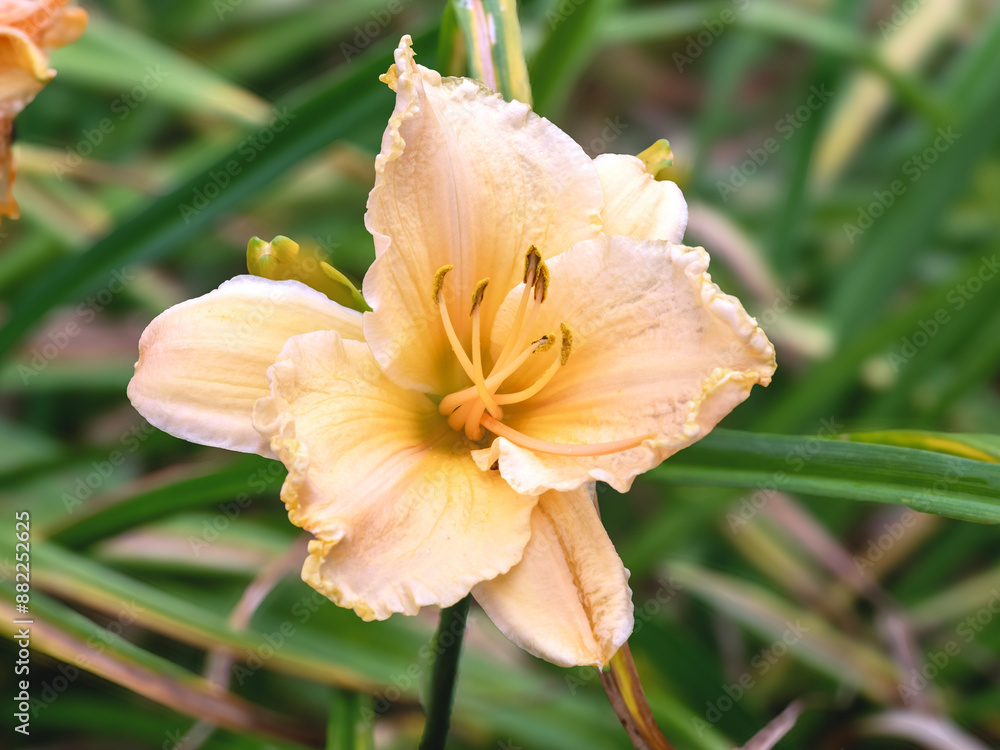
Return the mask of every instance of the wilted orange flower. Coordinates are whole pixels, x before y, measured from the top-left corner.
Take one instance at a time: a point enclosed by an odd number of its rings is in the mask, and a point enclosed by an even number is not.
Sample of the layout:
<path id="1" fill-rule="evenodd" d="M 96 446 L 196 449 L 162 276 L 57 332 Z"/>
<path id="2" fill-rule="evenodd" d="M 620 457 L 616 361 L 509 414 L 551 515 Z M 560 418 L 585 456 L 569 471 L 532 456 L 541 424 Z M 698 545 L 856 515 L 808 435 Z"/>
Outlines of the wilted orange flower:
<path id="1" fill-rule="evenodd" d="M 471 592 L 502 631 L 521 647 L 559 665 L 604 665 L 632 633 L 633 619 L 628 574 L 598 518 L 595 481 L 626 491 L 635 477 L 706 434 L 759 383 L 768 384 L 774 368 L 774 348 L 741 304 L 710 281 L 706 251 L 680 245 L 688 210 L 677 185 L 653 180 L 637 157 L 607 154 L 591 160 L 574 141 L 523 103 L 506 101 L 470 79 L 446 78 L 417 64 L 406 36 L 384 80 L 396 91 L 396 106 L 384 135 L 366 216 L 377 254 L 362 287 L 371 312 L 349 310 L 298 281 L 239 276 L 200 298 L 172 307 L 154 320 L 143 335 L 129 398 L 150 423 L 187 440 L 280 458 L 289 471 L 281 493 L 292 521 L 313 534 L 303 579 L 335 602 L 370 620 L 454 603 Z"/>
<path id="2" fill-rule="evenodd" d="M 88 16 L 83 9 L 67 6 L 70 0 L 0 0 L 0 217 L 18 218 L 19 210 L 12 194 L 15 171 L 11 154 L 11 142 L 14 118 L 55 75 L 55 71 L 48 68 L 48 56 L 50 51 L 75 41 L 84 32 Z"/>

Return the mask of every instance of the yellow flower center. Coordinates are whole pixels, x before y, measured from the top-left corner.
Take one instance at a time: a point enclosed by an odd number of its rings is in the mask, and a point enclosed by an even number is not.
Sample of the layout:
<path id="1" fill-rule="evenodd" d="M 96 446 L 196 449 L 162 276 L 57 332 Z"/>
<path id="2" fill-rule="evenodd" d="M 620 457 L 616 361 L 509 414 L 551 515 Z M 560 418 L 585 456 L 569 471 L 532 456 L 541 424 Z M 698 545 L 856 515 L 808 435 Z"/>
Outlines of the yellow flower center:
<path id="1" fill-rule="evenodd" d="M 433 297 L 439 308 L 443 326 L 455 356 L 473 385 L 446 395 L 439 404 L 440 413 L 447 416 L 449 426 L 464 433 L 472 441 L 483 440 L 483 428 L 526 449 L 552 454 L 574 456 L 596 456 L 627 450 L 654 436 L 649 434 L 612 442 L 592 444 L 561 444 L 530 437 L 503 423 L 503 406 L 526 401 L 541 391 L 567 362 L 572 348 L 572 332 L 564 322 L 559 329 L 529 343 L 529 333 L 546 298 L 549 281 L 549 272 L 536 248 L 532 246 L 526 254 L 523 291 L 510 332 L 489 374 L 485 374 L 482 357 L 481 307 L 490 279 L 483 279 L 475 286 L 470 313 L 472 330 L 471 360 L 456 333 L 442 291 L 446 275 L 454 268 L 447 264 L 437 271 L 433 285 Z M 516 392 L 498 393 L 504 382 L 533 356 L 550 350 L 557 352 L 551 363 L 532 385 Z"/>

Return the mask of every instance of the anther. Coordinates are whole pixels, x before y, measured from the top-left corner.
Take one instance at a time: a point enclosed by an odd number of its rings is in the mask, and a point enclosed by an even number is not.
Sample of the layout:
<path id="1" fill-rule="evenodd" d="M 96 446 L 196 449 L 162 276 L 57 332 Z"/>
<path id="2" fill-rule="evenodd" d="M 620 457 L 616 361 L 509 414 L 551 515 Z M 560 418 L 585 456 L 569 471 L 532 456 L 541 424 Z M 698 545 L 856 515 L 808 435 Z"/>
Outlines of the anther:
<path id="1" fill-rule="evenodd" d="M 556 333 L 548 333 L 531 344 L 536 347 L 535 352 L 544 352 L 551 348 L 554 344 L 556 339 Z"/>
<path id="2" fill-rule="evenodd" d="M 564 323 L 560 323 L 560 328 L 562 336 L 561 342 L 560 365 L 564 366 L 568 360 L 571 351 L 573 340 L 572 333 L 568 326 Z"/>
<path id="3" fill-rule="evenodd" d="M 535 280 L 536 270 L 542 262 L 542 257 L 535 246 L 531 245 L 525 256 L 525 267 L 523 281 L 527 286 L 533 286 Z"/>
<path id="4" fill-rule="evenodd" d="M 448 264 L 450 265 L 445 265 L 438 269 L 434 278 L 432 292 L 432 298 L 435 304 L 440 303 L 440 295 L 443 285 L 445 277 L 455 266 Z"/>
<path id="5" fill-rule="evenodd" d="M 537 271 L 537 275 L 534 284 L 534 295 L 536 300 L 539 304 L 545 301 L 549 284 L 550 276 L 548 269 L 544 262 L 539 265 Z"/>
<path id="6" fill-rule="evenodd" d="M 489 278 L 485 278 L 478 283 L 473 293 L 470 314 L 471 315 L 475 314 L 483 300 L 485 291 L 490 282 Z"/>

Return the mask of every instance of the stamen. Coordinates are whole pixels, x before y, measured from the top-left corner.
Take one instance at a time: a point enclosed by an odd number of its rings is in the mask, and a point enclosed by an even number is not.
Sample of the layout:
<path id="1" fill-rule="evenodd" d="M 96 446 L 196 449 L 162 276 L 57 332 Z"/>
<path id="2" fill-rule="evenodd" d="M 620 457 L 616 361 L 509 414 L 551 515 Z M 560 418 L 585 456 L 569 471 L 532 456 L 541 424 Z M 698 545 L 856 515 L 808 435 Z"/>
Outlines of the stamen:
<path id="1" fill-rule="evenodd" d="M 568 327 L 563 322 L 560 326 L 560 346 L 561 350 L 560 355 L 546 370 L 534 384 L 526 389 L 512 393 L 496 395 L 496 401 L 499 406 L 522 402 L 535 395 L 545 387 L 556 373 L 566 362 L 572 342 L 572 334 Z M 542 351 L 540 346 L 538 351 Z"/>
<path id="2" fill-rule="evenodd" d="M 473 296 L 471 313 L 472 321 L 472 366 L 473 370 L 472 377 L 479 397 L 492 416 L 497 419 L 502 419 L 502 412 L 487 388 L 482 364 L 481 341 L 481 321 L 480 308 L 489 279 L 483 279 L 477 285 Z M 479 432 L 477 417 L 473 430 Z M 469 433 L 469 422 L 465 430 Z"/>
<path id="3" fill-rule="evenodd" d="M 556 333 L 550 333 L 533 342 L 526 348 L 513 360 L 500 370 L 495 369 L 485 380 L 485 386 L 490 393 L 495 393 L 505 379 L 522 365 L 529 357 L 543 346 L 550 347 L 555 339 Z M 478 388 L 474 385 L 447 395 L 439 403 L 439 414 L 450 414 L 464 403 L 478 394 Z"/>
<path id="4" fill-rule="evenodd" d="M 494 419 L 485 413 L 481 419 L 481 425 L 498 436 L 503 437 L 516 445 L 529 450 L 555 455 L 572 456 L 600 456 L 619 452 L 640 446 L 646 440 L 656 436 L 652 433 L 612 442 L 589 444 L 564 444 L 541 440 L 527 436 Z"/>
<path id="5" fill-rule="evenodd" d="M 486 380 L 487 385 L 490 389 L 495 391 L 501 385 L 504 380 L 521 366 L 529 357 L 537 351 L 544 351 L 553 345 L 556 333 L 550 333 L 533 342 L 518 355 L 514 360 L 498 371 L 493 372 Z"/>
<path id="6" fill-rule="evenodd" d="M 493 368 L 502 367 L 508 357 L 512 352 L 521 331 L 528 303 L 532 296 L 531 290 L 533 289 L 537 275 L 537 269 L 542 263 L 542 259 L 536 247 L 532 245 L 527 252 L 525 258 L 525 266 L 523 280 L 525 284 L 514 321 L 507 339 Z"/>
<path id="7" fill-rule="evenodd" d="M 519 329 L 512 327 L 505 345 L 504 350 L 510 347 L 507 353 L 508 357 L 515 352 L 521 351 L 534 324 L 537 319 L 540 309 L 540 302 L 536 287 L 536 293 L 527 296 L 527 321 L 521 320 Z M 494 365 L 494 370 L 501 368 L 506 369 L 507 359 L 501 356 Z M 520 322 L 515 319 L 515 323 Z"/>
<path id="8" fill-rule="evenodd" d="M 462 403 L 458 408 L 454 409 L 448 417 L 447 421 L 450 428 L 456 431 L 463 431 L 469 412 L 475 400 L 471 399 Z"/>
<path id="9" fill-rule="evenodd" d="M 475 381 L 473 365 L 458 339 L 450 319 L 445 298 L 440 293 L 444 277 L 452 267 L 446 265 L 436 273 L 434 299 L 438 303 L 443 325 L 451 348 L 466 374 L 471 380 Z"/>
<path id="10" fill-rule="evenodd" d="M 466 436 L 473 441 L 480 441 L 484 436 L 481 424 L 481 419 L 493 419 L 490 415 L 486 414 L 486 407 L 481 401 L 473 404 L 468 416 L 464 427 Z"/>

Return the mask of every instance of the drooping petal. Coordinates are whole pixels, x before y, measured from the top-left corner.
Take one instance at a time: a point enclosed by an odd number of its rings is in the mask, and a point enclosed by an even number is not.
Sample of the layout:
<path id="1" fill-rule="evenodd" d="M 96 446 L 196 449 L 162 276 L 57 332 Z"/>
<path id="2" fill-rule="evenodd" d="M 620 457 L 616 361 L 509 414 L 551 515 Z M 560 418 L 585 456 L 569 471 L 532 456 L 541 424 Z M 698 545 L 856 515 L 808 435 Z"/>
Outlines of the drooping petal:
<path id="1" fill-rule="evenodd" d="M 150 323 L 139 341 L 139 360 L 127 391 L 132 404 L 151 424 L 173 435 L 197 443 L 272 456 L 268 443 L 252 426 L 253 403 L 269 394 L 266 372 L 290 336 L 317 330 L 335 330 L 347 338 L 361 339 L 361 314 L 330 301 L 326 296 L 296 281 L 273 281 L 244 274 L 224 283 L 214 292 L 169 308 Z"/>
<path id="2" fill-rule="evenodd" d="M 566 363 L 540 393 L 525 402 L 505 407 L 504 423 L 528 436 L 558 443 L 604 443 L 645 435 L 653 435 L 636 448 L 597 457 L 568 457 L 526 450 L 500 437 L 488 449 L 475 454 L 480 466 L 488 467 L 498 460 L 500 473 L 520 492 L 539 493 L 548 489 L 570 490 L 591 479 L 604 481 L 625 492 L 635 477 L 704 435 L 746 397 L 754 383 L 768 384 L 775 367 L 773 346 L 736 298 L 722 293 L 707 272 L 709 258 L 703 249 L 617 236 L 582 243 L 550 262 L 551 281 L 547 298 L 532 335 L 537 337 L 566 323 L 572 333 L 572 350 Z M 503 387 L 507 393 L 527 387 L 551 360 L 537 355 Z M 494 346 L 506 338 L 517 301 L 516 289 L 500 308 L 493 337 Z"/>
<path id="3" fill-rule="evenodd" d="M 39 2 L 0 2 L 0 116 L 14 117 L 56 73 L 48 68 L 48 54 L 52 49 L 64 46 L 76 40 L 86 28 L 87 14 L 83 9 L 66 7 L 67 0 L 43 0 Z"/>
<path id="4" fill-rule="evenodd" d="M 623 235 L 637 238 L 662 240 L 679 243 L 683 237 L 688 217 L 687 204 L 678 186 L 670 181 L 657 181 L 647 171 L 641 160 L 630 155 L 604 154 L 594 159 L 603 186 L 605 201 L 602 217 L 604 222 L 603 232 L 607 235 Z"/>
<path id="5" fill-rule="evenodd" d="M 482 306 L 483 330 L 489 331 L 495 311 L 508 291 L 523 278 L 525 252 L 534 244 L 546 260 L 556 256 L 578 241 L 599 235 L 603 192 L 593 162 L 571 138 L 520 102 L 508 102 L 469 79 L 449 79 L 414 63 L 409 37 L 403 38 L 386 79 L 397 92 L 397 102 L 376 161 L 376 183 L 369 197 L 365 224 L 374 236 L 377 259 L 364 279 L 364 296 L 375 311 L 364 319 L 366 341 L 389 376 L 400 384 L 439 394 L 467 385 L 449 347 L 432 294 L 434 275 L 444 265 L 454 265 L 443 289 L 460 340 L 468 346 L 470 300 L 477 282 L 488 277 L 491 283 Z"/>
<path id="6" fill-rule="evenodd" d="M 48 68 L 46 55 L 35 43 L 28 34 L 16 28 L 0 28 L 0 116 L 12 117 L 23 109 L 56 73 Z"/>
<path id="7" fill-rule="evenodd" d="M 595 508 L 593 483 L 569 492 L 547 492 L 541 496 L 531 518 L 531 536 L 521 561 L 506 574 L 479 584 L 473 590 L 474 596 L 501 631 L 517 645 L 535 655 L 561 666 L 587 665 L 604 666 L 629 636 L 633 627 L 633 608 L 627 580 L 629 576 L 606 533 Z"/>
<path id="8" fill-rule="evenodd" d="M 344 340 L 330 331 L 292 337 L 268 373 L 272 394 L 256 404 L 254 423 L 290 472 L 281 491 L 291 520 L 316 536 L 303 569 L 303 580 L 341 606 L 352 608 L 365 619 L 385 619 L 397 611 L 412 615 L 425 605 L 449 606 L 465 596 L 474 585 L 509 570 L 521 557 L 530 534 L 530 514 L 538 498 L 516 494 L 496 472 L 481 472 L 470 458 L 466 440 L 449 428 L 432 401 L 421 393 L 399 387 L 386 378 L 364 343 Z"/>

